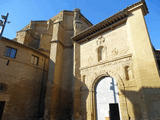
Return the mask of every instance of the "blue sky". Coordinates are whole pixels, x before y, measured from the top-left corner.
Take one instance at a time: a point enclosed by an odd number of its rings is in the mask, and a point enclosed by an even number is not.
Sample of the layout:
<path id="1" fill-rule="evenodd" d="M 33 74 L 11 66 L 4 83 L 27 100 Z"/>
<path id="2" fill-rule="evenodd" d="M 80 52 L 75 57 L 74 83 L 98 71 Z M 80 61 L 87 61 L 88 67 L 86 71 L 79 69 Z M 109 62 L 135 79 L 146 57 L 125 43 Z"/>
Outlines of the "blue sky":
<path id="1" fill-rule="evenodd" d="M 138 2 L 138 0 L 0 0 L 0 15 L 9 12 L 9 18 L 8 18 L 11 23 L 6 26 L 3 36 L 13 39 L 16 35 L 16 31 L 20 30 L 25 26 L 32 20 L 47 20 L 52 17 L 59 13 L 60 11 L 65 10 L 72 10 L 76 8 L 80 8 L 83 15 L 88 19 L 94 24 L 98 23 L 119 11 L 136 2 Z M 146 0 L 147 5 L 149 10 L 149 14 L 145 17 L 150 36 L 153 44 L 156 49 L 160 49 L 159 35 L 160 33 L 160 0 Z"/>

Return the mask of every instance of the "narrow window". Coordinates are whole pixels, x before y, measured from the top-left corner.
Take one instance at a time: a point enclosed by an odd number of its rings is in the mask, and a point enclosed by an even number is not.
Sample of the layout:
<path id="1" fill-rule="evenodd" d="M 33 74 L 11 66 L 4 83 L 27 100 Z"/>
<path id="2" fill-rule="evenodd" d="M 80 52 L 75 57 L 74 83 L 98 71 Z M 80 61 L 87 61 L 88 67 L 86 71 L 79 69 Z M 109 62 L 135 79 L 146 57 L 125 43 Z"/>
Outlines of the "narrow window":
<path id="1" fill-rule="evenodd" d="M 6 86 L 2 83 L 0 83 L 0 93 L 2 90 L 3 92 L 5 88 L 3 87 Z"/>
<path id="2" fill-rule="evenodd" d="M 3 91 L 3 84 L 0 84 L 0 91 Z"/>
<path id="3" fill-rule="evenodd" d="M 6 47 L 5 54 L 6 57 L 15 58 L 16 57 L 17 49 L 10 47 Z"/>
<path id="4" fill-rule="evenodd" d="M 38 65 L 39 59 L 40 58 L 34 55 L 32 55 L 31 59 L 31 63 L 34 65 Z"/>
<path id="5" fill-rule="evenodd" d="M 99 47 L 98 48 L 97 52 L 98 56 L 98 61 L 101 61 L 103 58 L 103 46 L 101 46 Z"/>

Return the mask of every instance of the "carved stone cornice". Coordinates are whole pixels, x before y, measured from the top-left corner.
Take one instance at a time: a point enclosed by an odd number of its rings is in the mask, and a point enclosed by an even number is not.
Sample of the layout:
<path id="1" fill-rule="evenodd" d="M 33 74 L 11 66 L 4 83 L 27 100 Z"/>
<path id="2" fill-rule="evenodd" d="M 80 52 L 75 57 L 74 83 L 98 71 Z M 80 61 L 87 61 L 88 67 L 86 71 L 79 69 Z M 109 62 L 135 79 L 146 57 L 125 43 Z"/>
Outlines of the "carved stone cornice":
<path id="1" fill-rule="evenodd" d="M 145 15 L 149 13 L 145 0 L 142 0 L 138 2 L 130 6 L 129 6 L 123 10 L 131 11 L 139 7 L 141 7 L 144 14 Z"/>
<path id="2" fill-rule="evenodd" d="M 89 68 L 96 67 L 96 66 L 105 64 L 110 63 L 121 60 L 128 58 L 128 60 L 130 60 L 132 56 L 132 54 L 128 54 L 128 55 L 121 56 L 119 57 L 113 58 L 109 60 L 103 61 L 94 65 L 83 67 L 80 68 L 80 70 L 88 69 Z"/>

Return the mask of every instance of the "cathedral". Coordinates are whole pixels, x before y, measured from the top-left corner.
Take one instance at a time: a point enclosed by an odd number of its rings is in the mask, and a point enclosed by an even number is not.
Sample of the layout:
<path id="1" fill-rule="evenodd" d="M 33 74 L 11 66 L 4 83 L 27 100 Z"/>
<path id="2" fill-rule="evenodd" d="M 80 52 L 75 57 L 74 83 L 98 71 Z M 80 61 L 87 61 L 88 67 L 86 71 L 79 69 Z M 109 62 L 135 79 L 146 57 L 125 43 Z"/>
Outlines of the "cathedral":
<path id="1" fill-rule="evenodd" d="M 16 38 L 11 40 L 3 36 L 0 42 L 0 120 L 160 120 L 160 78 L 159 74 L 160 68 L 160 51 L 155 49 L 151 42 L 144 17 L 149 13 L 147 6 L 144 0 L 142 0 L 122 10 L 101 22 L 95 25 L 94 25 L 86 18 L 81 14 L 80 9 L 75 9 L 71 11 L 64 10 L 49 20 L 43 21 L 32 21 L 21 30 L 17 32 Z"/>

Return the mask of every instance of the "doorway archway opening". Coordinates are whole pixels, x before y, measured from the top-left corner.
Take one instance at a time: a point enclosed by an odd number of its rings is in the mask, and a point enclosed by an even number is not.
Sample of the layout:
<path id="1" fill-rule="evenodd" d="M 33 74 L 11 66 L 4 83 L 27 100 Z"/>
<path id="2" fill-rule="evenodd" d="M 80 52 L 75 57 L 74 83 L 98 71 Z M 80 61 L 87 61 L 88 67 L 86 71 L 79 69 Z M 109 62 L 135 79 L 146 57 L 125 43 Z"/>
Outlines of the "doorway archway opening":
<path id="1" fill-rule="evenodd" d="M 116 81 L 111 77 L 101 77 L 103 78 L 99 79 L 95 85 L 95 94 L 96 116 L 97 120 L 120 120 L 119 104 L 118 89 Z"/>

